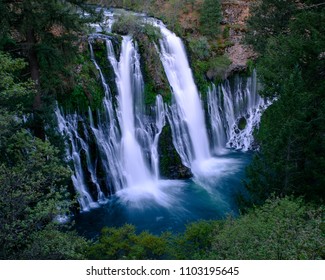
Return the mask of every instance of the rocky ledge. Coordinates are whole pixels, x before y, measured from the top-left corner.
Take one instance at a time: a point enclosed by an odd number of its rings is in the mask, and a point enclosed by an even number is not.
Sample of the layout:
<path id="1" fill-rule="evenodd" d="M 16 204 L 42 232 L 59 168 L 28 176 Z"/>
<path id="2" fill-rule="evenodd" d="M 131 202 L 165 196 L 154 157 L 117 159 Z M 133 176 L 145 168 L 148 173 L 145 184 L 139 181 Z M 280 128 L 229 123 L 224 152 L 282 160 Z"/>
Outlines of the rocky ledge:
<path id="1" fill-rule="evenodd" d="M 246 26 L 246 22 L 249 15 L 250 6 L 253 1 L 251 0 L 222 0 L 223 28 L 229 28 L 229 36 L 230 46 L 226 48 L 225 52 L 231 61 L 232 62 L 227 71 L 227 76 L 234 72 L 242 71 L 246 69 L 248 60 L 255 59 L 257 55 L 250 46 L 245 45 L 243 41 L 247 29 Z"/>

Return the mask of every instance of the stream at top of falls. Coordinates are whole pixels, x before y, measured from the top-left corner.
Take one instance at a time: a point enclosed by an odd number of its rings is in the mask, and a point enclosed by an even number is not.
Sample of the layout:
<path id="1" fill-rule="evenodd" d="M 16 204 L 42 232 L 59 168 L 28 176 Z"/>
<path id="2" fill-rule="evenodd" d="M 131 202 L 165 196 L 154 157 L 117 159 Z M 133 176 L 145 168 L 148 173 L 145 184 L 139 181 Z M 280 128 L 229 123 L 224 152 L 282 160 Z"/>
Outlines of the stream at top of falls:
<path id="1" fill-rule="evenodd" d="M 159 56 L 169 84 L 172 96 L 171 104 L 164 103 L 161 96 L 157 95 L 149 116 L 144 109 L 144 83 L 140 55 L 136 43 L 130 35 L 122 37 L 119 58 L 115 53 L 111 36 L 97 33 L 89 37 L 89 46 L 92 60 L 98 72 L 105 95 L 103 99 L 102 108 L 94 112 L 89 109 L 88 116 L 82 116 L 77 113 L 68 114 L 58 107 L 55 112 L 58 122 L 58 131 L 67 139 L 66 148 L 67 159 L 73 162 L 73 170 L 72 181 L 77 194 L 81 212 L 75 215 L 77 231 L 90 238 L 97 237 L 104 226 L 121 226 L 127 223 L 135 225 L 138 231 L 147 230 L 152 233 L 158 234 L 164 231 L 181 232 L 188 223 L 204 219 L 221 219 L 229 215 L 238 215 L 236 199 L 239 193 L 245 193 L 242 182 L 245 177 L 245 169 L 251 160 L 254 128 L 257 127 L 266 103 L 256 92 L 257 82 L 256 73 L 247 78 L 236 78 L 217 86 L 212 84 L 208 91 L 206 100 L 202 100 L 194 80 L 182 40 L 172 32 L 159 20 L 151 19 L 147 21 L 160 29 L 162 36 L 156 50 Z M 168 145 L 173 148 L 180 158 L 182 165 L 190 170 L 194 177 L 184 180 L 171 180 L 160 176 L 159 170 L 161 154 L 159 147 L 159 140 L 165 126 L 169 126 L 172 139 Z M 97 63 L 93 44 L 99 38 L 105 43 L 106 49 L 107 66 Z M 115 76 L 108 82 L 102 67 L 109 67 Z M 105 12 L 108 17 L 108 32 L 115 20 L 109 12 Z M 110 83 L 114 83 L 116 93 L 112 93 Z"/>

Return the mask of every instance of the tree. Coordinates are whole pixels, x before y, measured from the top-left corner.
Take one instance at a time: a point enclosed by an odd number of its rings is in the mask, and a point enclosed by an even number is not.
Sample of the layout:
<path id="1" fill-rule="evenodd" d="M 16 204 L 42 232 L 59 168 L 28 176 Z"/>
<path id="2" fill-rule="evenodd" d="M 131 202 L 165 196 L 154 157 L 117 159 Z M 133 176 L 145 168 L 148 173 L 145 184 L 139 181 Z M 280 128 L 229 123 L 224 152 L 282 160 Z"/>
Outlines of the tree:
<path id="1" fill-rule="evenodd" d="M 293 199 L 289 197 L 283 198 L 273 198 L 268 200 L 262 207 L 251 209 L 249 213 L 236 219 L 228 219 L 222 228 L 215 231 L 210 252 L 204 257 L 211 259 L 228 259 L 269 260 L 274 259 L 278 260 L 283 259 L 322 259 L 325 257 L 324 236 L 324 228 L 322 224 L 324 213 L 324 208 L 313 207 L 304 203 L 302 199 Z"/>
<path id="2" fill-rule="evenodd" d="M 325 192 L 324 188 L 325 180 L 324 170 L 325 166 L 325 141 L 324 137 L 325 129 L 324 121 L 325 103 L 325 61 L 323 57 L 323 51 L 325 47 L 325 11 L 324 6 L 314 6 L 310 8 L 303 6 L 293 13 L 291 18 L 282 25 L 281 30 L 286 30 L 286 35 L 282 32 L 276 32 L 269 36 L 264 47 L 260 50 L 259 43 L 254 45 L 261 55 L 257 63 L 258 72 L 263 85 L 262 95 L 275 98 L 273 103 L 266 111 L 262 119 L 260 128 L 256 135 L 256 139 L 260 142 L 261 148 L 248 170 L 249 180 L 247 184 L 254 201 L 261 203 L 272 193 L 280 195 L 293 194 L 322 202 L 325 198 Z M 265 30 L 262 22 L 258 30 Z M 258 17 L 258 13 L 252 17 Z M 273 24 L 277 24 L 274 18 Z"/>
<path id="3" fill-rule="evenodd" d="M 70 205 L 72 200 L 67 190 L 71 175 L 69 170 L 58 155 L 58 150 L 49 143 L 33 136 L 26 126 L 24 120 L 34 93 L 34 84 L 29 81 L 22 81 L 18 78 L 21 70 L 26 66 L 22 59 L 13 59 L 0 51 L 0 187 L 0 259 L 44 258 L 82 258 L 82 248 L 85 244 L 85 240 L 79 237 L 73 232 L 69 231 L 67 226 L 62 226 L 56 221 L 59 216 L 68 214 Z M 51 236 L 50 241 L 45 237 Z M 59 248 L 54 245 L 60 244 Z"/>
<path id="4" fill-rule="evenodd" d="M 252 4 L 251 11 L 251 15 L 247 22 L 248 28 L 248 32 L 246 36 L 247 42 L 253 45 L 256 50 L 261 53 L 263 52 L 267 43 L 268 39 L 276 36 L 280 34 L 285 34 L 289 31 L 288 28 L 288 24 L 291 20 L 294 14 L 297 10 L 297 1 L 291 0 L 259 0 Z"/>
<path id="5" fill-rule="evenodd" d="M 145 231 L 139 234 L 135 234 L 135 227 L 127 224 L 119 228 L 104 228 L 98 241 L 89 247 L 87 255 L 89 259 L 160 259 L 167 253 L 167 238 L 168 234 L 160 236 L 153 235 Z"/>
<path id="6" fill-rule="evenodd" d="M 36 123 L 36 127 L 35 131 L 37 135 L 44 139 L 45 137 L 43 129 L 42 118 L 43 103 L 49 94 L 56 94 L 61 91 L 68 91 L 69 79 L 69 72 L 67 66 L 72 63 L 77 55 L 78 42 L 78 37 L 85 28 L 85 24 L 94 21 L 94 11 L 86 5 L 84 1 L 77 0 L 61 1 L 54 0 L 46 1 L 25 0 L 23 1 L 9 1 L 1 0 L 0 5 L 4 12 L 4 17 L 2 21 L 4 28 L 0 35 L 0 41 L 4 46 L 4 50 L 10 50 L 18 55 L 26 58 L 29 66 L 29 74 L 35 85 L 36 92 L 33 103 L 34 117 Z M 89 12 L 91 16 L 84 16 L 85 11 Z"/>
<path id="7" fill-rule="evenodd" d="M 206 36 L 214 37 L 218 35 L 220 31 L 220 23 L 222 18 L 220 1 L 218 0 L 204 0 L 203 4 L 200 10 L 200 29 L 202 34 Z"/>

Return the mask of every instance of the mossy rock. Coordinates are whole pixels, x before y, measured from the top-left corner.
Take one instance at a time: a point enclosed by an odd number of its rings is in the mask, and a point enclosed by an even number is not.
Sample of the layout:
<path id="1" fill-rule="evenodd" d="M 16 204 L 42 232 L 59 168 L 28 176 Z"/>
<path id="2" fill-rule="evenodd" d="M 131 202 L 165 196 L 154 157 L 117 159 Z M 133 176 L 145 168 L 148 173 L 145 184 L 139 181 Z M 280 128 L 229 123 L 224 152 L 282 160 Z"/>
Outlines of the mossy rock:
<path id="1" fill-rule="evenodd" d="M 163 97 L 164 102 L 170 104 L 171 100 L 171 93 L 168 81 L 163 68 L 159 55 L 156 50 L 155 43 L 152 41 L 159 38 L 155 37 L 153 38 L 143 33 L 138 33 L 136 38 L 138 45 L 140 55 L 141 65 L 141 69 L 143 76 L 145 87 L 144 89 L 145 103 L 148 109 L 155 103 L 156 96 L 159 94 Z"/>
<path id="2" fill-rule="evenodd" d="M 57 97 L 58 103 L 68 112 L 77 110 L 81 113 L 87 112 L 89 106 L 93 111 L 97 108 L 101 107 L 102 101 L 104 94 L 100 81 L 100 77 L 96 68 L 90 60 L 90 53 L 87 49 L 78 55 L 78 59 L 71 67 L 71 73 L 72 78 L 69 85 L 70 90 L 63 94 L 59 94 Z"/>
<path id="3" fill-rule="evenodd" d="M 160 164 L 160 174 L 163 178 L 174 179 L 186 179 L 192 177 L 190 169 L 183 165 L 181 159 L 173 145 L 172 139 L 172 135 L 170 127 L 168 123 L 163 129 L 159 139 L 158 148 Z"/>
<path id="4" fill-rule="evenodd" d="M 238 127 L 240 130 L 244 130 L 245 129 L 247 125 L 247 121 L 245 117 L 241 117 L 238 122 Z"/>

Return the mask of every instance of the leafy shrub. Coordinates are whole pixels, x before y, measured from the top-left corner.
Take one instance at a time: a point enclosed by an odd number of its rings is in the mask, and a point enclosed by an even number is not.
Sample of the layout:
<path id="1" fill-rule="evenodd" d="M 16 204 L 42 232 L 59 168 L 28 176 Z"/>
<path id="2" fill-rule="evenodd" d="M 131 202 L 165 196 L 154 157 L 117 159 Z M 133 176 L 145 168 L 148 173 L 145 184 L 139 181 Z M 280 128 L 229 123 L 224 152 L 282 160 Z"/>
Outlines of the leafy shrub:
<path id="1" fill-rule="evenodd" d="M 125 13 L 119 17 L 118 18 L 114 23 L 112 27 L 112 32 L 117 33 L 123 35 L 133 34 L 141 31 L 141 23 L 140 18 L 134 15 Z"/>
<path id="2" fill-rule="evenodd" d="M 200 259 L 204 257 L 210 250 L 212 243 L 214 231 L 222 225 L 222 221 L 205 221 L 204 220 L 188 224 L 184 233 L 177 236 L 174 241 L 174 246 L 173 254 L 176 259 Z"/>
<path id="3" fill-rule="evenodd" d="M 163 257 L 167 249 L 167 244 L 165 236 L 159 237 L 151 234 L 147 232 L 143 232 L 138 235 L 135 232 L 135 226 L 127 224 L 119 228 L 104 228 L 98 242 L 97 242 L 89 248 L 87 255 L 89 259 L 158 259 Z"/>
<path id="4" fill-rule="evenodd" d="M 220 22 L 222 18 L 220 1 L 218 0 L 204 0 L 203 4 L 200 11 L 200 29 L 202 34 L 207 36 L 214 37 L 218 35 L 220 31 Z"/>
<path id="5" fill-rule="evenodd" d="M 206 37 L 202 36 L 198 38 L 195 38 L 191 37 L 187 40 L 188 42 L 189 48 L 191 52 L 191 55 L 196 58 L 202 60 L 208 59 L 210 55 L 210 46 L 208 41 Z"/>
<path id="6" fill-rule="evenodd" d="M 251 210 L 248 214 L 241 216 L 238 220 L 230 219 L 226 221 L 222 230 L 215 233 L 212 242 L 212 249 L 208 256 L 209 258 L 222 259 L 321 259 L 325 258 L 325 233 L 321 226 L 324 224 L 324 207 L 315 208 L 305 205 L 302 199 L 292 199 L 287 197 L 282 199 L 276 198 L 267 201 L 264 206 Z"/>

